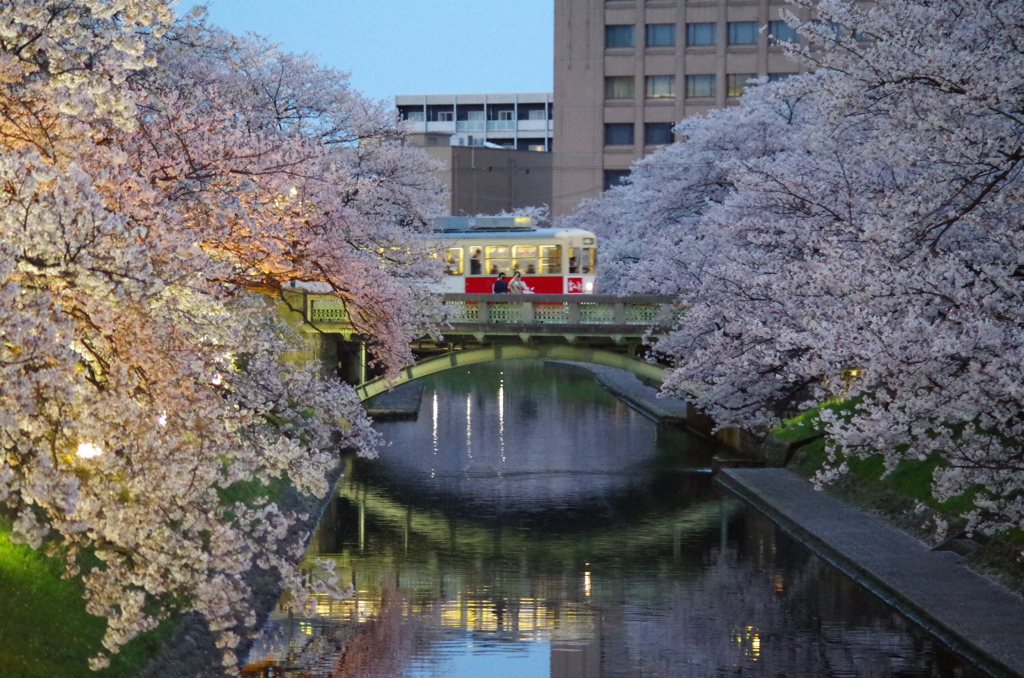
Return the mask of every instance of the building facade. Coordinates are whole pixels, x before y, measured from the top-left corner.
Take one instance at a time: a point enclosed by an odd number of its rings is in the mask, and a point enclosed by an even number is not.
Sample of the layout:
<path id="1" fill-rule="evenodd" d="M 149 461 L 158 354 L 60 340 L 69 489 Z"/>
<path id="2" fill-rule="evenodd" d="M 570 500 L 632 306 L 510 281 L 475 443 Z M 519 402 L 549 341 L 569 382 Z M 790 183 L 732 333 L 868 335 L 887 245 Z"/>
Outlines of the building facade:
<path id="1" fill-rule="evenodd" d="M 396 95 L 396 105 L 403 120 L 407 121 L 410 133 L 453 137 L 452 145 L 479 146 L 485 143 L 513 150 L 550 152 L 552 148 L 553 110 L 551 92 L 536 93 L 434 95 Z"/>
<path id="2" fill-rule="evenodd" d="M 760 77 L 779 78 L 804 70 L 785 57 L 776 40 L 796 40 L 796 35 L 780 18 L 779 10 L 793 7 L 770 0 L 555 0 L 554 91 L 558 106 L 554 111 L 554 128 L 559 137 L 553 165 L 553 215 L 569 214 L 581 201 L 610 187 L 626 176 L 632 163 L 662 145 L 674 142 L 673 124 L 685 117 L 704 114 L 738 100 L 748 80 Z"/>
<path id="3" fill-rule="evenodd" d="M 423 147 L 426 153 L 439 162 L 437 177 L 448 189 L 445 207 L 447 215 L 456 216 L 494 215 L 524 208 L 550 205 L 552 201 L 552 153 L 525 151 L 476 145 L 450 145 L 450 136 L 444 133 L 414 134 L 409 135 L 409 144 Z"/>

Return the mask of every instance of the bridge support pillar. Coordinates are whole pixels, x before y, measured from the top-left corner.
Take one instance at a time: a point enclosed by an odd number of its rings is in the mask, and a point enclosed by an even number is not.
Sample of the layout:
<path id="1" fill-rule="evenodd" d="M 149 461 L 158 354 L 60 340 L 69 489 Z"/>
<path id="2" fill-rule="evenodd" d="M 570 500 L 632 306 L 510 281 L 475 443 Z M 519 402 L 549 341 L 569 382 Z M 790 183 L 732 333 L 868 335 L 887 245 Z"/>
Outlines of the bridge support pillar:
<path id="1" fill-rule="evenodd" d="M 368 375 L 367 365 L 369 357 L 366 341 L 361 341 L 355 336 L 346 341 L 339 342 L 337 362 L 339 376 L 344 381 L 352 385 L 356 385 L 366 382 Z"/>
<path id="2" fill-rule="evenodd" d="M 365 341 L 361 341 L 359 344 L 358 363 L 359 373 L 359 379 L 358 383 L 362 384 L 367 381 L 367 363 L 368 359 L 367 352 L 367 345 Z"/>
<path id="3" fill-rule="evenodd" d="M 335 376 L 338 363 L 338 347 L 334 336 L 317 332 L 300 332 L 303 344 L 299 350 L 286 352 L 282 355 L 283 359 L 294 364 L 303 365 L 316 364 L 322 376 L 327 377 Z"/>

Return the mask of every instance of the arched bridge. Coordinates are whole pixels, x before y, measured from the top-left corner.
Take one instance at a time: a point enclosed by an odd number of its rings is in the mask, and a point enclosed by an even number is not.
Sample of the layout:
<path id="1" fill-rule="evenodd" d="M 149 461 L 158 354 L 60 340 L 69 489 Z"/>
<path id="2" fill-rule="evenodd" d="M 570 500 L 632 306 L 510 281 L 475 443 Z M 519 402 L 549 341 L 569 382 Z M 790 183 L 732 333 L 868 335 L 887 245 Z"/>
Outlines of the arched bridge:
<path id="1" fill-rule="evenodd" d="M 585 362 L 625 369 L 660 384 L 666 367 L 649 363 L 622 353 L 581 346 L 562 344 L 495 344 L 450 352 L 425 358 L 402 369 L 398 378 L 389 382 L 383 378 L 372 379 L 355 387 L 362 401 L 366 400 L 385 391 L 389 388 L 432 374 L 449 369 L 498 360 L 530 358 Z"/>
<path id="2" fill-rule="evenodd" d="M 543 358 L 581 361 L 623 368 L 650 379 L 660 381 L 664 369 L 639 359 L 636 355 L 646 337 L 659 337 L 671 327 L 680 310 L 672 297 L 649 295 L 626 296 L 577 294 L 494 295 L 490 294 L 443 294 L 447 325 L 442 339 L 420 339 L 414 347 L 423 360 L 404 368 L 395 385 L 447 369 L 496 360 L 527 358 Z M 388 389 L 388 384 L 381 379 L 366 379 L 366 346 L 346 318 L 342 303 L 334 296 L 302 293 L 300 298 L 288 299 L 289 306 L 302 312 L 307 334 L 336 335 L 356 352 L 352 357 L 358 369 L 348 373 L 363 400 Z"/>

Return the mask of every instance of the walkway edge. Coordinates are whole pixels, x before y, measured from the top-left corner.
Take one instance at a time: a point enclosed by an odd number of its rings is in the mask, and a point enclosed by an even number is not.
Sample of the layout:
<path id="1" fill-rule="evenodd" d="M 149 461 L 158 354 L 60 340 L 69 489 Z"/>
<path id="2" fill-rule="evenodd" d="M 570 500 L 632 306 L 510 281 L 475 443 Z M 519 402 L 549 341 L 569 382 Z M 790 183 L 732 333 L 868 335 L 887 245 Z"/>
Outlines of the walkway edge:
<path id="1" fill-rule="evenodd" d="M 1024 672 L 1011 668 L 1006 661 L 1019 667 L 1024 666 L 1024 653 L 1017 651 L 1015 657 L 1005 655 L 1001 658 L 984 646 L 989 640 L 983 629 L 972 638 L 954 628 L 931 612 L 914 596 L 900 589 L 853 555 L 841 548 L 800 519 L 798 513 L 763 487 L 779 480 L 791 486 L 784 489 L 790 500 L 800 501 L 792 496 L 794 487 L 802 494 L 817 495 L 814 510 L 842 508 L 838 513 L 857 513 L 871 529 L 891 531 L 910 541 L 915 541 L 876 517 L 854 508 L 829 495 L 816 491 L 810 484 L 786 469 L 767 468 L 763 469 L 721 469 L 715 478 L 718 482 L 763 512 L 786 532 L 821 558 L 847 575 L 906 616 L 951 649 L 994 678 L 1022 678 Z M 1024 603 L 1009 591 L 950 561 L 948 555 L 932 552 L 920 543 L 922 560 L 928 555 L 944 559 L 951 572 L 954 567 L 996 589 L 996 595 L 1018 608 L 1020 620 L 1024 620 Z M 1007 649 L 996 640 L 994 650 Z M 793 478 L 803 484 L 803 490 L 793 484 Z M 954 601 L 950 601 L 952 607 L 957 607 Z"/>

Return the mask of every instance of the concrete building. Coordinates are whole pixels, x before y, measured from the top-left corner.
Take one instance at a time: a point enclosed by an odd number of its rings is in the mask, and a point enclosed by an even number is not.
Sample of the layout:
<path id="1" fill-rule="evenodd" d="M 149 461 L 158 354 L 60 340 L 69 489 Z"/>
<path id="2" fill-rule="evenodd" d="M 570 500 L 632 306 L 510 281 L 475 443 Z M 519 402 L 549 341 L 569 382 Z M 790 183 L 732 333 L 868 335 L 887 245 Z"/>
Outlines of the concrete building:
<path id="1" fill-rule="evenodd" d="M 422 147 L 432 157 L 442 164 L 437 177 L 449 190 L 447 213 L 453 216 L 493 215 L 522 208 L 550 205 L 552 200 L 552 153 L 523 151 L 474 145 L 450 145 L 451 137 L 446 133 L 410 134 L 410 144 Z"/>
<path id="2" fill-rule="evenodd" d="M 509 212 L 520 208 L 550 205 L 552 200 L 552 122 L 553 110 L 551 93 L 513 93 L 509 94 L 401 95 L 395 98 L 400 116 L 407 122 L 410 144 L 422 147 L 443 165 L 438 177 L 450 190 L 447 214 L 454 216 L 469 216 Z"/>
<path id="3" fill-rule="evenodd" d="M 548 152 L 552 150 L 552 93 L 533 93 L 430 95 L 396 95 L 396 105 L 402 118 L 407 121 L 411 134 L 433 134 L 456 138 L 452 145 L 479 146 L 484 142 L 515 150 Z"/>
<path id="4" fill-rule="evenodd" d="M 632 163 L 660 145 L 674 142 L 672 127 L 677 120 L 731 104 L 741 95 L 747 80 L 758 77 L 780 78 L 804 69 L 786 58 L 770 37 L 796 40 L 793 30 L 780 20 L 779 11 L 786 3 L 766 0 L 555 0 L 554 91 L 557 102 L 553 124 L 558 136 L 553 173 L 553 215 L 569 214 L 581 201 L 606 189 L 626 176 Z"/>

